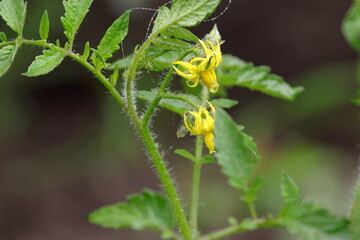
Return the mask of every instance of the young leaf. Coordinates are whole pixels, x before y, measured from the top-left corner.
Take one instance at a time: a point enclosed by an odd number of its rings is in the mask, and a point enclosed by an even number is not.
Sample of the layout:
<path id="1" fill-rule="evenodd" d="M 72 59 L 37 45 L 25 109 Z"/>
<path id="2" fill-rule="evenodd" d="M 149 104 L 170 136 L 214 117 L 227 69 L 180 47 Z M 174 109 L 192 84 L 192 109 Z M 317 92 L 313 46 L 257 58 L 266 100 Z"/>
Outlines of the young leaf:
<path id="1" fill-rule="evenodd" d="M 239 129 L 230 116 L 222 109 L 218 107 L 215 117 L 215 142 L 216 152 L 215 156 L 218 160 L 218 164 L 222 167 L 222 171 L 229 179 L 229 184 L 234 187 L 242 190 L 246 188 L 252 173 L 259 161 L 259 156 L 257 148 L 251 137 L 240 131 Z"/>
<path id="2" fill-rule="evenodd" d="M 223 57 L 223 61 L 219 68 L 217 72 L 219 84 L 225 86 L 229 87 L 236 86 L 240 86 L 248 88 L 252 90 L 256 90 L 272 96 L 281 98 L 287 100 L 294 100 L 297 95 L 303 91 L 303 87 L 292 87 L 285 82 L 283 78 L 277 75 L 270 73 L 270 67 L 263 66 L 255 67 L 252 63 L 248 63 L 243 61 L 236 57 L 231 55 L 225 54 Z"/>
<path id="3" fill-rule="evenodd" d="M 89 215 L 89 220 L 90 222 L 101 226 L 105 228 L 109 228 L 120 229 L 129 227 L 135 230 L 141 230 L 148 229 L 157 230 L 162 232 L 166 232 L 175 228 L 175 219 L 169 201 L 163 196 L 150 190 L 145 190 L 140 194 L 129 195 L 127 203 L 118 203 L 113 205 L 102 207 Z"/>
<path id="4" fill-rule="evenodd" d="M 348 42 L 356 51 L 360 52 L 360 5 L 359 1 L 355 1 L 352 6 L 348 11 L 342 23 L 342 30 L 343 34 Z"/>
<path id="5" fill-rule="evenodd" d="M 115 87 L 118 79 L 119 77 L 119 68 L 116 66 L 114 70 L 112 75 L 110 77 L 110 82 L 113 87 Z"/>
<path id="6" fill-rule="evenodd" d="M 7 40 L 6 34 L 4 32 L 0 32 L 0 41 L 2 42 L 6 42 Z"/>
<path id="7" fill-rule="evenodd" d="M 18 48 L 14 45 L 9 45 L 0 49 L 0 77 L 1 77 L 7 72 L 11 65 L 14 59 Z"/>
<path id="8" fill-rule="evenodd" d="M 114 67 L 118 67 L 120 69 L 125 69 L 129 67 L 131 63 L 133 56 L 133 54 L 131 54 L 127 56 L 116 61 L 106 68 L 109 70 L 112 70 L 116 68 Z"/>
<path id="9" fill-rule="evenodd" d="M 90 54 L 90 43 L 88 42 L 87 41 L 84 47 L 83 56 L 82 54 L 81 58 L 86 61 L 88 58 Z"/>
<path id="10" fill-rule="evenodd" d="M 241 200 L 248 203 L 252 203 L 256 201 L 258 197 L 258 193 L 262 184 L 262 182 L 261 178 L 257 178 L 249 184 L 249 186 L 244 189 L 243 190 L 243 195 L 241 198 Z"/>
<path id="11" fill-rule="evenodd" d="M 50 72 L 59 65 L 65 57 L 66 56 L 66 52 L 56 46 L 52 44 L 51 44 L 49 50 L 45 50 L 43 51 L 43 55 L 37 56 L 36 58 L 31 64 L 28 69 L 26 73 L 22 74 L 29 77 L 30 77 L 42 75 L 46 74 Z"/>
<path id="12" fill-rule="evenodd" d="M 79 28 L 91 5 L 93 0 L 64 0 L 63 3 L 65 9 L 65 13 L 64 17 L 61 17 L 61 21 L 63 25 L 65 30 L 64 33 L 68 40 L 69 40 L 70 46 L 71 47 L 74 40 L 75 35 Z"/>
<path id="13" fill-rule="evenodd" d="M 239 101 L 230 99 L 222 98 L 217 98 L 219 99 L 215 99 L 211 100 L 211 103 L 215 106 L 225 108 L 230 108 L 238 104 L 238 102 Z"/>
<path id="14" fill-rule="evenodd" d="M 176 149 L 175 152 L 177 154 L 192 161 L 195 161 L 195 157 L 188 151 L 184 149 Z"/>
<path id="15" fill-rule="evenodd" d="M 176 99 L 167 99 L 164 98 L 159 102 L 159 106 L 166 108 L 169 110 L 179 114 L 180 114 L 182 117 L 186 110 L 194 110 L 194 107 L 192 106 L 188 103 L 184 101 Z M 154 99 L 156 95 L 156 91 L 149 91 L 139 90 L 141 91 L 137 91 L 136 96 L 137 98 L 150 102 Z M 201 102 L 197 97 L 190 95 L 180 94 L 180 95 L 190 99 L 194 102 L 196 103 L 200 103 Z"/>
<path id="16" fill-rule="evenodd" d="M 218 30 L 216 23 L 213 28 L 210 32 L 211 33 L 206 34 L 205 37 L 206 40 L 210 40 L 211 42 L 216 43 L 216 41 L 217 41 L 221 42 L 221 38 L 222 39 L 219 31 Z"/>
<path id="17" fill-rule="evenodd" d="M 39 36 L 40 34 L 41 39 L 46 40 L 47 40 L 49 32 L 49 20 L 47 10 L 45 10 L 42 16 L 40 23 L 39 32 Z"/>
<path id="18" fill-rule="evenodd" d="M 317 207 L 311 202 L 302 202 L 301 199 L 298 188 L 294 182 L 285 172 L 282 177 L 281 190 L 282 188 L 282 195 L 285 201 L 285 204 L 281 211 L 279 219 L 279 223 L 285 226 L 293 234 L 297 233 L 302 235 L 304 240 L 352 240 L 348 227 L 348 221 L 344 219 L 331 215 L 324 209 Z"/>
<path id="19" fill-rule="evenodd" d="M 164 6 L 159 9 L 158 16 L 155 21 L 153 29 L 152 34 L 158 34 L 165 30 L 170 26 L 176 26 L 189 27 L 197 25 L 203 20 L 209 16 L 216 8 L 220 1 L 221 0 L 173 0 L 172 4 L 170 9 Z"/>
<path id="20" fill-rule="evenodd" d="M 215 158 L 211 155 L 207 155 L 203 157 L 202 157 L 200 161 L 202 164 L 207 164 L 212 163 L 210 164 L 216 163 Z"/>
<path id="21" fill-rule="evenodd" d="M 351 222 L 351 229 L 355 239 L 360 239 L 360 178 L 358 178 L 357 182 L 354 189 L 354 198 L 352 206 L 350 218 Z"/>
<path id="22" fill-rule="evenodd" d="M 106 32 L 97 48 L 97 52 L 101 57 L 103 61 L 105 61 L 113 56 L 111 55 L 120 48 L 119 45 L 124 39 L 128 32 L 128 28 L 130 15 L 130 11 L 131 10 L 127 11 L 122 15 L 110 26 Z"/>
<path id="23" fill-rule="evenodd" d="M 2 0 L 0 3 L 0 13 L 1 17 L 5 20 L 6 23 L 12 30 L 20 35 L 22 32 L 23 27 L 25 22 L 26 14 L 26 2 L 25 4 L 23 0 Z"/>

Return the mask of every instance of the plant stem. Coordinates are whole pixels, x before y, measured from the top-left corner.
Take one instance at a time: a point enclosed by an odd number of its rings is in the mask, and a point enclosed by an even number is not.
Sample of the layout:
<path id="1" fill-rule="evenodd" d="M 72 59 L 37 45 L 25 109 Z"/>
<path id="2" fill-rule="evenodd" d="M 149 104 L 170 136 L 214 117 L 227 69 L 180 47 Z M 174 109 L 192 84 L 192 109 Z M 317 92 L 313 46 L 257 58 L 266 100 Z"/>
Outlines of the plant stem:
<path id="1" fill-rule="evenodd" d="M 269 228 L 277 227 L 281 227 L 282 226 L 277 220 L 272 218 L 273 219 L 258 219 L 254 220 L 256 225 L 250 227 L 245 224 L 243 226 L 241 223 L 237 225 L 231 226 L 228 227 L 203 236 L 198 239 L 201 240 L 217 240 L 225 238 L 239 233 L 246 232 L 253 230 Z"/>
<path id="2" fill-rule="evenodd" d="M 89 63 L 76 54 L 72 52 L 68 53 L 68 56 L 72 58 L 78 62 L 86 68 L 97 77 L 99 81 L 103 84 L 119 104 L 119 105 L 125 109 L 127 107 L 123 98 L 120 94 L 116 89 L 109 81 L 99 70 L 95 68 Z M 136 121 L 136 118 L 132 119 Z"/>
<path id="3" fill-rule="evenodd" d="M 182 204 L 179 198 L 170 175 L 154 140 L 150 133 L 149 129 L 146 125 L 138 126 L 138 130 L 142 139 L 143 139 L 145 145 L 152 160 L 163 187 L 166 193 L 169 198 L 174 210 L 177 220 L 179 229 L 185 240 L 191 240 L 192 238 L 191 232 L 183 209 Z"/>
<path id="4" fill-rule="evenodd" d="M 249 202 L 248 205 L 250 213 L 253 219 L 257 219 L 258 217 L 255 207 L 253 203 L 254 202 Z"/>
<path id="5" fill-rule="evenodd" d="M 193 235 L 196 236 L 198 235 L 198 215 L 199 197 L 200 187 L 201 167 L 202 163 L 201 162 L 203 147 L 203 140 L 201 136 L 196 136 L 195 155 L 195 163 L 193 169 L 192 190 L 191 206 L 190 211 L 190 223 Z"/>
<path id="6" fill-rule="evenodd" d="M 165 163 L 153 138 L 147 126 L 141 124 L 132 101 L 131 82 L 135 77 L 135 73 L 138 61 L 133 61 L 130 67 L 128 76 L 126 89 L 127 95 L 127 103 L 116 89 L 102 73 L 92 65 L 77 54 L 74 53 L 68 50 L 67 55 L 77 61 L 97 77 L 100 82 L 106 87 L 120 105 L 128 114 L 131 120 L 134 124 L 141 137 L 142 140 L 152 160 L 158 175 L 166 193 L 168 196 L 172 205 L 177 221 L 179 230 L 185 240 L 191 240 L 192 238 L 191 232 L 180 200 Z M 45 47 L 49 47 L 47 43 L 41 40 L 42 41 L 23 40 L 21 44 L 36 45 Z M 134 59 L 140 60 L 140 53 L 134 55 Z M 141 48 L 143 52 L 146 48 L 146 43 Z"/>
<path id="7" fill-rule="evenodd" d="M 142 124 L 146 125 L 148 121 L 155 110 L 162 97 L 161 95 L 164 93 L 173 75 L 173 69 L 170 69 L 160 87 L 157 94 L 154 99 L 151 103 L 144 115 L 142 122 Z"/>

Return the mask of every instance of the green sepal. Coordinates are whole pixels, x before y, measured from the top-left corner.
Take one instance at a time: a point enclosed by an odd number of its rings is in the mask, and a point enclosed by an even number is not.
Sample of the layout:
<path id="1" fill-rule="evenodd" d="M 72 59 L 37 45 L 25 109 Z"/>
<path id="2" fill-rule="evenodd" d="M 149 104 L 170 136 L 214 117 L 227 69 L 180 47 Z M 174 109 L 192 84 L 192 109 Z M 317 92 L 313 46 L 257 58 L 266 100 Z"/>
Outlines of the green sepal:
<path id="1" fill-rule="evenodd" d="M 29 77 L 39 76 L 40 75 L 44 75 L 50 72 L 59 65 L 60 65 L 66 55 L 66 51 L 52 44 L 50 44 L 48 50 L 44 50 L 42 55 L 37 56 L 36 58 L 31 64 L 28 68 L 27 72 L 22 74 Z"/>
<path id="2" fill-rule="evenodd" d="M 188 151 L 184 149 L 176 149 L 174 153 L 175 153 L 194 162 L 195 162 L 195 156 L 191 153 Z"/>
<path id="3" fill-rule="evenodd" d="M 47 10 L 45 10 L 43 14 L 40 22 L 39 33 L 40 36 L 42 40 L 46 40 L 48 39 L 49 29 L 49 20 Z"/>
<path id="4" fill-rule="evenodd" d="M 89 215 L 89 220 L 91 223 L 99 225 L 105 228 L 109 228 L 120 229 L 128 227 L 138 231 L 140 230 L 149 229 L 164 232 L 172 231 L 175 226 L 175 219 L 169 200 L 162 195 L 151 190 L 145 190 L 140 194 L 133 194 L 128 197 L 128 201 L 124 203 L 119 203 L 112 205 L 102 207 Z"/>

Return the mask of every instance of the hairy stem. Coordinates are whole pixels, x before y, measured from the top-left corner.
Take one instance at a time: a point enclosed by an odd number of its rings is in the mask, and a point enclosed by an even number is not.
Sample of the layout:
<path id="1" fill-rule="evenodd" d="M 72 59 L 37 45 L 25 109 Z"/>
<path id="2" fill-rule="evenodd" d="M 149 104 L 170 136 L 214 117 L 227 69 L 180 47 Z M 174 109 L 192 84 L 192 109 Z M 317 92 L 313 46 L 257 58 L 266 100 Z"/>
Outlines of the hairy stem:
<path id="1" fill-rule="evenodd" d="M 174 210 L 177 220 L 179 229 L 185 240 L 193 239 L 192 238 L 191 232 L 180 200 L 177 193 L 172 180 L 166 166 L 154 140 L 147 126 L 143 125 L 138 127 L 138 130 L 152 160 L 161 182 L 164 189 L 166 193 L 169 198 Z"/>
<path id="2" fill-rule="evenodd" d="M 154 99 L 151 103 L 144 115 L 142 122 L 143 124 L 147 124 L 151 116 L 155 110 L 162 97 L 162 93 L 164 93 L 173 75 L 173 69 L 170 69 L 160 87 L 157 94 Z"/>
<path id="3" fill-rule="evenodd" d="M 106 87 L 119 104 L 128 114 L 131 120 L 134 124 L 141 137 L 142 140 L 151 158 L 164 189 L 169 198 L 175 213 L 180 232 L 185 240 L 191 240 L 192 238 L 191 232 L 180 200 L 166 165 L 152 136 L 147 126 L 142 125 L 136 112 L 132 101 L 131 82 L 134 79 L 138 61 L 133 61 L 130 67 L 128 76 L 126 90 L 127 94 L 125 103 L 125 100 L 105 76 L 91 64 L 72 51 L 68 51 L 67 55 L 78 62 L 96 76 L 101 83 Z M 22 40 L 21 44 L 36 45 L 44 47 L 50 47 L 45 41 Z M 134 58 L 140 60 L 141 57 L 141 53 L 139 49 L 138 54 L 135 54 Z M 147 47 L 145 43 L 141 48 L 143 52 Z M 146 44 L 149 45 L 150 41 Z M 128 89 L 129 85 L 131 89 Z"/>
<path id="4" fill-rule="evenodd" d="M 196 136 L 195 155 L 195 163 L 193 169 L 192 190 L 191 204 L 190 213 L 190 222 L 192 231 L 194 236 L 198 236 L 198 215 L 199 197 L 200 187 L 201 167 L 202 163 L 201 162 L 203 147 L 203 140 L 201 136 Z"/>
<path id="5" fill-rule="evenodd" d="M 226 228 L 210 233 L 199 238 L 199 240 L 217 240 L 226 238 L 232 236 L 236 234 L 250 231 L 260 229 L 279 227 L 283 226 L 275 219 L 258 219 L 254 220 L 255 225 L 250 228 L 246 224 L 242 225 L 241 223 L 237 225 L 230 226 Z"/>

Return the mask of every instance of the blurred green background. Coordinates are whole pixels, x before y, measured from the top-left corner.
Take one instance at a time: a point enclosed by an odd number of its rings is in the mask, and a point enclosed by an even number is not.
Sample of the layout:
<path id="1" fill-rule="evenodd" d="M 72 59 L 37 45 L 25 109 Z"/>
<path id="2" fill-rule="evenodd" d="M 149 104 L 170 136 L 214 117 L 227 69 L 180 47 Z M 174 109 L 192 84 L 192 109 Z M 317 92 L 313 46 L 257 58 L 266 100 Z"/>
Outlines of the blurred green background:
<path id="1" fill-rule="evenodd" d="M 138 192 L 145 187 L 160 191 L 162 190 L 142 146 L 135 136 L 125 116 L 110 95 L 92 75 L 70 60 L 66 60 L 49 75 L 31 79 L 21 75 L 41 49 L 34 47 L 22 47 L 12 68 L 0 81 L 0 240 L 60 240 L 159 239 L 158 234 L 150 232 L 116 231 L 100 228 L 87 222 L 87 214 L 100 206 L 126 200 L 128 194 Z M 279 182 L 282 169 L 290 173 L 299 185 L 305 198 L 313 199 L 316 203 L 329 208 L 332 213 L 345 217 L 350 209 L 353 184 L 356 178 L 359 152 L 359 110 L 349 101 L 355 96 L 357 56 L 345 42 L 340 29 L 342 18 L 351 4 L 351 0 L 300 0 L 296 1 L 280 0 L 233 0 L 229 10 L 216 21 L 225 43 L 221 46 L 224 53 L 230 53 L 258 65 L 268 65 L 291 84 L 304 86 L 306 90 L 295 102 L 286 102 L 241 88 L 232 89 L 229 93 L 229 98 L 238 99 L 240 104 L 229 110 L 239 124 L 245 125 L 247 134 L 252 135 L 258 144 L 262 159 L 256 173 L 265 179 L 260 199 L 257 203 L 261 215 L 276 214 L 281 205 Z M 205 232 L 226 226 L 229 215 L 239 218 L 248 216 L 248 211 L 239 200 L 239 193 L 226 184 L 226 180 L 217 165 L 205 165 L 203 169 L 200 214 L 201 229 Z M 193 136 L 178 140 L 175 134 L 182 118 L 165 110 L 160 110 L 154 119 L 153 130 L 157 133 L 159 141 L 178 183 L 178 188 L 188 209 L 191 178 L 191 164 L 172 153 L 177 148 L 193 149 Z M 94 0 L 91 10 L 82 25 L 74 47 L 81 53 L 86 40 L 90 40 L 91 46 L 96 46 L 109 25 L 127 9 L 135 7 L 157 8 L 168 1 L 156 0 Z M 28 2 L 28 13 L 24 36 L 30 39 L 38 38 L 38 27 L 43 10 L 47 8 L 50 19 L 50 41 L 65 40 L 59 18 L 64 12 L 61 1 L 32 0 Z M 135 10 L 131 14 L 130 33 L 123 44 L 125 55 L 130 53 L 136 44 L 143 41 L 153 11 Z M 232 237 L 231 239 L 260 239 L 264 240 L 287 239 L 297 239 L 280 230 L 254 232 Z M 140 89 L 158 84 L 158 76 L 146 72 L 138 85 Z M 206 22 L 192 30 L 200 37 L 210 31 L 214 22 Z M 228 3 L 224 0 L 216 13 L 221 13 Z M 1 29 L 12 36 L 6 25 L 1 21 Z M 114 60 L 122 55 L 120 51 Z M 173 90 L 179 84 L 173 83 Z"/>

